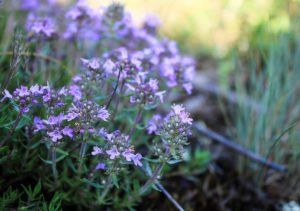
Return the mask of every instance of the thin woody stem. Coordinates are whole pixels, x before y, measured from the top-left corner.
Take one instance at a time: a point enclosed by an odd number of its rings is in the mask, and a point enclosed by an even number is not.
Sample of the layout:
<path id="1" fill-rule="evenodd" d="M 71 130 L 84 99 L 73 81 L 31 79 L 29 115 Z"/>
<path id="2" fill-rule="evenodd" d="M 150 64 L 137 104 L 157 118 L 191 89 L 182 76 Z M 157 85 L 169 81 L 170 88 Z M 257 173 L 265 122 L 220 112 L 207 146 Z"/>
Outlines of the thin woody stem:
<path id="1" fill-rule="evenodd" d="M 162 169 L 163 169 L 164 163 L 161 163 L 156 169 L 152 175 L 142 187 L 139 192 L 140 196 L 141 195 L 157 180 L 157 178 L 159 175 Z"/>
<path id="2" fill-rule="evenodd" d="M 37 53 L 24 52 L 21 52 L 17 54 L 21 56 L 25 56 L 29 57 L 32 56 L 38 58 L 48 61 L 55 63 L 67 70 L 69 69 L 64 65 L 62 64 L 60 60 L 54 58 L 49 56 Z M 13 55 L 13 52 L 9 51 L 10 52 L 0 52 L 0 56 L 9 56 Z"/>
<path id="3" fill-rule="evenodd" d="M 106 109 L 108 109 L 115 95 L 119 85 L 121 73 L 122 72 L 122 68 L 121 67 L 118 74 L 117 83 L 113 91 L 112 95 L 111 95 L 109 100 L 108 101 L 107 106 L 106 104 Z"/>
<path id="4" fill-rule="evenodd" d="M 135 119 L 134 122 L 134 123 L 130 131 L 129 136 L 130 138 L 132 136 L 135 130 L 136 126 L 139 122 L 141 118 L 143 109 L 140 107 L 137 114 Z"/>

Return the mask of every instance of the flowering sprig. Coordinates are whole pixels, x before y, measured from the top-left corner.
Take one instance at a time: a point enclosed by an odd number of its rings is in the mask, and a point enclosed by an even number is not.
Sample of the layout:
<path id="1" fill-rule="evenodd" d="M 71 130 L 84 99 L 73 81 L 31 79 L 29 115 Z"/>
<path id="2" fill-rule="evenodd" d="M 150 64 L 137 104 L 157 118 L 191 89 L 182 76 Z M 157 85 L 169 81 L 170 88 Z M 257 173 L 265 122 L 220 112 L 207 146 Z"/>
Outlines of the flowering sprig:
<path id="1" fill-rule="evenodd" d="M 4 90 L 3 94 L 4 96 L 1 100 L 1 102 L 5 100 L 6 99 L 10 99 L 16 102 L 19 106 L 22 113 L 26 113 L 29 112 L 29 108 L 34 105 L 39 103 L 40 100 L 45 94 L 46 87 L 41 87 L 38 85 L 34 85 L 29 88 L 25 86 L 21 86 L 21 87 L 16 89 L 12 95 L 8 90 Z"/>
<path id="2" fill-rule="evenodd" d="M 34 132 L 46 131 L 46 135 L 51 142 L 54 143 L 58 144 L 62 139 L 67 137 L 69 138 L 73 138 L 74 134 L 74 130 L 69 126 L 66 124 L 64 124 L 66 119 L 65 115 L 60 114 L 57 116 L 51 116 L 47 119 L 46 120 L 42 120 L 38 117 L 34 117 L 34 128 L 35 128 Z"/>
<path id="3" fill-rule="evenodd" d="M 159 157 L 160 160 L 164 161 L 168 161 L 171 159 L 175 159 L 177 160 L 182 158 L 184 151 L 184 146 L 188 144 L 188 136 L 190 133 L 190 129 L 193 120 L 189 117 L 189 113 L 186 112 L 183 106 L 179 105 L 172 105 L 172 111 L 165 117 L 163 122 L 161 123 L 159 116 L 155 116 L 150 122 L 148 126 L 148 133 L 150 128 L 150 133 L 154 132 L 158 134 L 161 140 L 155 142 L 153 149 L 155 155 Z"/>
<path id="4" fill-rule="evenodd" d="M 27 21 L 26 28 L 30 35 L 29 38 L 34 38 L 32 37 L 38 38 L 43 40 L 47 40 L 55 38 L 58 35 L 56 26 L 55 22 L 52 18 L 48 17 L 38 17 L 33 14 L 30 14 L 27 19 Z"/>
<path id="5" fill-rule="evenodd" d="M 151 78 L 150 78 L 147 82 L 145 78 L 146 76 L 144 75 L 139 75 L 135 77 L 135 79 L 131 81 L 126 84 L 130 97 L 130 101 L 131 103 L 145 106 L 146 105 L 151 105 L 156 103 L 157 99 L 159 99 L 161 103 L 162 101 L 163 103 L 163 96 L 165 92 L 166 91 L 158 91 L 158 80 Z"/>
<path id="6" fill-rule="evenodd" d="M 128 135 L 123 134 L 119 131 L 115 131 L 112 133 L 106 133 L 102 134 L 105 140 L 105 144 L 101 148 L 98 146 L 94 146 L 91 155 L 100 157 L 100 164 L 97 165 L 97 169 L 100 165 L 108 172 L 118 174 L 123 164 L 130 162 L 137 166 L 142 166 L 141 161 L 142 157 L 140 153 L 136 153 L 133 147 L 130 143 L 130 139 Z"/>

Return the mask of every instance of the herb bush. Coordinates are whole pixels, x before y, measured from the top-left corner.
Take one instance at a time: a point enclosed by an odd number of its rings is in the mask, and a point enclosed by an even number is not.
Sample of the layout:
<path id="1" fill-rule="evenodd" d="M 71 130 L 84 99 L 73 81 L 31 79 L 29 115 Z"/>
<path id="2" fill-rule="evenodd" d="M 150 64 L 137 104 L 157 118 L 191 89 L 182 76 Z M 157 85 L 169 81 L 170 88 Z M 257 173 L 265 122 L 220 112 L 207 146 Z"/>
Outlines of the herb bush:
<path id="1" fill-rule="evenodd" d="M 0 37 L 1 41 L 0 74 L 1 83 L 0 154 L 0 170 L 1 208 L 56 210 L 64 208 L 86 209 L 98 209 L 105 205 L 114 209 L 133 208 L 152 188 L 157 189 L 161 186 L 157 180 L 163 174 L 165 166 L 177 163 L 183 159 L 192 121 L 184 107 L 170 102 L 170 94 L 181 92 L 191 94 L 192 90 L 191 80 L 194 74 L 194 63 L 193 59 L 180 53 L 175 42 L 159 36 L 157 32 L 159 24 L 157 18 L 150 16 L 146 18 L 142 26 L 136 26 L 131 20 L 130 14 L 125 11 L 123 5 L 115 3 L 98 9 L 90 8 L 86 2 L 81 0 L 73 5 L 63 6 L 53 1 L 26 0 L 17 2 L 4 2 L 1 11 Z"/>

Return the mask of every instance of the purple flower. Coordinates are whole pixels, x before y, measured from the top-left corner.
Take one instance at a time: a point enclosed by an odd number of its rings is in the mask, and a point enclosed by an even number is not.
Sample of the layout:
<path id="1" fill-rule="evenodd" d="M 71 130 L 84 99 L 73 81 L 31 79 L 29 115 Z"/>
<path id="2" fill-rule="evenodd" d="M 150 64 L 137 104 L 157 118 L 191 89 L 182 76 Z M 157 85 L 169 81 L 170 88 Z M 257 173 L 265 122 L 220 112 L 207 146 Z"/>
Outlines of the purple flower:
<path id="1" fill-rule="evenodd" d="M 39 0 L 22 0 L 21 2 L 20 9 L 23 10 L 34 10 L 38 8 L 39 6 Z"/>
<path id="2" fill-rule="evenodd" d="M 79 86 L 75 85 L 71 85 L 69 88 L 69 92 L 74 98 L 74 99 L 78 101 L 79 100 L 82 98 L 82 94 L 80 89 Z"/>
<path id="3" fill-rule="evenodd" d="M 186 92 L 190 95 L 192 92 L 192 87 L 193 89 L 192 83 L 186 83 L 182 85 Z"/>
<path id="4" fill-rule="evenodd" d="M 103 67 L 106 72 L 106 73 L 111 74 L 114 69 L 115 69 L 116 65 L 109 59 L 108 60 L 107 59 L 103 65 Z"/>
<path id="5" fill-rule="evenodd" d="M 36 17 L 33 15 L 32 15 L 28 17 L 27 29 L 36 35 L 41 36 L 39 35 L 49 38 L 55 35 L 56 33 L 56 27 L 53 19 L 46 17 L 42 18 Z"/>
<path id="6" fill-rule="evenodd" d="M 68 93 L 67 92 L 68 90 L 64 87 L 60 89 L 58 93 L 59 96 L 67 96 Z"/>
<path id="7" fill-rule="evenodd" d="M 105 170 L 106 169 L 106 165 L 103 163 L 98 163 L 95 169 L 96 170 Z"/>
<path id="8" fill-rule="evenodd" d="M 155 134 L 157 133 L 159 128 L 159 124 L 161 123 L 162 119 L 163 118 L 159 115 L 155 115 L 149 120 L 147 128 L 148 134 L 152 134 L 155 133 Z"/>
<path id="9" fill-rule="evenodd" d="M 167 92 L 165 91 L 159 91 L 161 92 L 157 92 L 156 91 L 155 96 L 157 96 L 160 100 L 162 104 L 164 100 L 163 101 L 164 94 Z"/>
<path id="10" fill-rule="evenodd" d="M 29 107 L 23 107 L 22 109 L 21 107 L 22 113 L 28 113 L 29 111 Z"/>
<path id="11" fill-rule="evenodd" d="M 134 164 L 134 165 L 138 166 L 142 166 L 142 164 L 140 160 L 142 159 L 142 155 L 139 153 L 136 154 L 131 157 L 131 158 Z"/>
<path id="12" fill-rule="evenodd" d="M 81 58 L 82 63 L 87 67 L 94 70 L 99 69 L 101 64 L 100 63 L 99 59 L 95 58 L 89 59 L 91 60 Z"/>
<path id="13" fill-rule="evenodd" d="M 186 112 L 181 112 L 180 117 L 182 121 L 182 122 L 187 124 L 192 125 L 193 119 L 191 118 L 189 118 L 189 114 Z"/>
<path id="14" fill-rule="evenodd" d="M 74 83 L 77 83 L 81 81 L 82 79 L 83 78 L 79 75 L 75 75 L 72 80 L 73 80 Z"/>
<path id="15" fill-rule="evenodd" d="M 104 153 L 103 152 L 103 150 L 97 146 L 95 146 L 94 145 L 93 150 L 91 154 L 94 156 L 100 154 Z"/>
<path id="16" fill-rule="evenodd" d="M 99 109 L 98 112 L 98 117 L 104 121 L 107 121 L 110 115 L 108 111 L 103 107 Z"/>
<path id="17" fill-rule="evenodd" d="M 3 93 L 4 95 L 4 96 L 0 101 L 1 102 L 3 102 L 6 98 L 10 99 L 14 98 L 13 97 L 8 90 L 5 89 Z"/>
<path id="18" fill-rule="evenodd" d="M 69 113 L 65 116 L 65 118 L 67 121 L 71 121 L 79 116 L 77 113 L 71 112 Z"/>
<path id="19" fill-rule="evenodd" d="M 35 128 L 34 132 L 37 132 L 46 128 L 42 120 L 38 117 L 34 117 L 34 128 Z"/>
<path id="20" fill-rule="evenodd" d="M 152 90 L 153 92 L 154 90 L 154 92 L 158 90 L 158 83 L 157 79 L 153 79 L 151 78 L 148 83 L 149 83 L 149 85 Z"/>
<path id="21" fill-rule="evenodd" d="M 190 118 L 189 117 L 189 113 L 185 112 L 185 110 L 183 106 L 181 105 L 173 105 L 172 107 L 174 114 L 179 116 L 182 122 L 187 124 L 191 125 L 193 120 Z"/>
<path id="22" fill-rule="evenodd" d="M 133 156 L 134 156 L 133 152 L 135 152 L 133 150 L 129 148 L 130 149 L 126 149 L 122 154 L 125 158 L 127 161 L 131 161 Z"/>
<path id="23" fill-rule="evenodd" d="M 52 131 L 54 132 L 47 132 L 47 133 L 53 142 L 57 142 L 57 140 L 59 140 L 63 138 L 62 134 L 57 130 Z"/>
<path id="24" fill-rule="evenodd" d="M 62 131 L 63 135 L 69 136 L 71 139 L 73 136 L 73 129 L 72 129 L 68 126 L 64 127 L 64 129 Z"/>
<path id="25" fill-rule="evenodd" d="M 23 86 L 21 86 L 21 87 L 15 90 L 14 93 L 16 95 L 22 97 L 31 95 L 30 94 L 30 93 L 27 87 Z"/>
<path id="26" fill-rule="evenodd" d="M 185 110 L 182 105 L 173 105 L 172 108 L 175 114 L 180 115 L 182 111 L 183 112 Z"/>
<path id="27" fill-rule="evenodd" d="M 62 114 L 57 115 L 59 116 L 49 116 L 48 120 L 44 120 L 45 123 L 49 125 L 57 125 L 61 124 L 61 123 L 65 118 L 66 117 Z"/>
<path id="28" fill-rule="evenodd" d="M 42 98 L 43 98 L 43 102 L 49 102 L 51 99 L 51 92 L 48 91 L 46 94 L 44 94 Z"/>
<path id="29" fill-rule="evenodd" d="M 35 95 L 42 94 L 43 93 L 42 90 L 41 90 L 39 85 L 37 84 L 35 85 L 34 85 L 30 87 L 30 91 Z"/>
<path id="30" fill-rule="evenodd" d="M 111 149 L 106 151 L 106 153 L 110 156 L 110 160 L 111 158 L 112 160 L 119 156 L 120 154 L 115 146 Z"/>

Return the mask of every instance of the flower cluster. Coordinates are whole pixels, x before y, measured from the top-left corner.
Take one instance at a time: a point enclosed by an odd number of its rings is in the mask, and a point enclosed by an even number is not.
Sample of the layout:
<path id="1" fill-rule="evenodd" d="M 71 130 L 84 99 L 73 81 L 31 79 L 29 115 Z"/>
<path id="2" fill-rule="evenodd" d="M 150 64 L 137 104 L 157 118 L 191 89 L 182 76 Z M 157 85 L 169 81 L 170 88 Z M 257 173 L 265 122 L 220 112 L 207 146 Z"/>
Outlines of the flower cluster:
<path id="1" fill-rule="evenodd" d="M 193 120 L 189 116 L 189 115 L 181 105 L 173 105 L 172 110 L 164 119 L 161 124 L 161 116 L 154 116 L 150 121 L 148 127 L 148 132 L 152 133 L 156 133 L 160 136 L 160 140 L 155 143 L 154 150 L 155 155 L 159 156 L 160 160 L 168 160 L 172 158 L 176 159 L 180 159 L 182 157 L 184 150 L 184 146 L 188 144 L 188 140 L 187 138 L 190 132 L 190 128 Z"/>
<path id="2" fill-rule="evenodd" d="M 65 115 L 60 114 L 57 116 L 49 116 L 49 118 L 45 120 L 41 120 L 39 117 L 35 117 L 34 120 L 34 128 L 35 128 L 34 132 L 46 131 L 47 138 L 52 142 L 55 143 L 59 143 L 62 139 L 66 137 L 73 138 L 74 134 L 74 130 L 68 126 L 66 123 L 65 125 L 66 119 Z"/>
<path id="3" fill-rule="evenodd" d="M 102 147 L 98 146 L 94 146 L 91 154 L 94 156 L 99 156 L 100 163 L 102 167 L 105 166 L 105 168 L 103 168 L 109 172 L 112 172 L 117 173 L 121 170 L 121 165 L 127 162 L 133 162 L 134 165 L 138 166 L 142 166 L 141 160 L 143 156 L 139 153 L 135 153 L 134 147 L 130 144 L 130 139 L 128 135 L 123 134 L 119 131 L 118 130 L 111 133 L 104 133 L 102 134 L 105 140 L 105 144 Z M 99 164 L 96 166 L 99 167 Z"/>
<path id="4" fill-rule="evenodd" d="M 82 101 L 84 102 L 76 101 L 69 109 L 67 113 L 66 118 L 68 121 L 77 120 L 74 127 L 77 129 L 74 129 L 80 133 L 89 132 L 94 132 L 95 128 L 94 127 L 98 121 L 107 121 L 110 115 L 109 113 L 106 109 L 91 101 Z"/>
<path id="5" fill-rule="evenodd" d="M 80 72 L 72 76 L 71 82 L 60 88 L 55 88 L 48 84 L 44 86 L 36 85 L 29 87 L 22 86 L 15 90 L 12 94 L 5 90 L 1 102 L 8 98 L 20 107 L 20 117 L 25 113 L 33 116 L 33 124 L 31 128 L 34 134 L 41 134 L 43 138 L 51 147 L 52 164 L 56 165 L 56 149 L 61 148 L 71 153 L 78 153 L 78 172 L 81 176 L 86 173 L 97 170 L 108 175 L 117 175 L 130 164 L 139 167 L 143 166 L 142 160 L 150 150 L 143 150 L 143 156 L 139 152 L 141 146 L 149 146 L 148 143 L 137 143 L 144 127 L 140 123 L 151 113 L 151 109 L 161 106 L 166 96 L 176 87 L 180 87 L 191 95 L 192 89 L 191 81 L 194 73 L 194 60 L 179 53 L 176 42 L 159 37 L 157 33 L 159 22 L 155 17 L 149 16 L 141 27 L 137 27 L 131 20 L 130 16 L 120 4 L 114 3 L 104 8 L 94 9 L 90 8 L 86 0 L 80 0 L 73 6 L 66 8 L 55 4 L 53 0 L 48 4 L 49 8 L 42 6 L 44 1 L 35 0 L 25 4 L 20 5 L 22 10 L 28 11 L 26 29 L 34 50 L 44 52 L 44 46 L 51 57 L 60 58 L 63 62 L 70 63 L 70 70 L 75 70 L 80 60 L 83 66 Z M 147 127 L 148 135 L 154 134 L 158 139 L 153 143 L 154 154 L 163 162 L 181 158 L 185 146 L 188 142 L 188 136 L 192 120 L 189 115 L 181 105 L 174 105 L 171 112 L 164 118 L 159 115 L 154 115 Z M 77 142 L 80 149 L 64 149 Z M 55 166 L 52 165 L 53 177 L 56 178 Z M 73 57 L 75 62 L 64 59 Z M 85 152 L 91 152 L 91 156 L 87 156 Z M 37 43 L 48 44 L 34 46 Z M 106 131 L 115 131 L 110 134 Z M 136 117 L 130 117 L 135 113 Z"/>
<path id="6" fill-rule="evenodd" d="M 11 94 L 8 90 L 4 90 L 4 96 L 1 101 L 1 102 L 6 98 L 14 100 L 19 106 L 22 113 L 26 113 L 29 112 L 29 108 L 32 106 L 37 104 L 42 100 L 46 99 L 48 95 L 48 88 L 49 87 L 45 86 L 34 85 L 29 88 L 25 86 L 20 86 L 22 87 L 18 88 Z"/>
<path id="7" fill-rule="evenodd" d="M 135 77 L 135 80 L 131 81 L 132 82 L 126 84 L 127 87 L 130 94 L 130 102 L 136 104 L 143 105 L 154 104 L 159 97 L 161 103 L 162 101 L 163 103 L 163 96 L 165 92 L 166 91 L 162 91 L 158 92 L 158 80 L 151 78 L 150 77 L 149 81 L 145 81 L 145 76 L 143 75 L 139 75 Z"/>
<path id="8" fill-rule="evenodd" d="M 174 87 L 181 87 L 190 95 L 192 91 L 192 81 L 195 70 L 195 65 L 193 59 L 180 53 L 175 42 L 164 38 L 160 38 L 156 33 L 159 22 L 157 18 L 153 16 L 147 16 L 141 27 L 137 27 L 133 22 L 129 13 L 125 11 L 122 4 L 114 3 L 106 7 L 98 8 L 91 8 L 86 0 L 79 0 L 75 5 L 66 10 L 66 8 L 56 9 L 56 14 L 54 17 L 66 17 L 59 20 L 52 17 L 53 10 L 52 5 L 56 8 L 61 8 L 58 4 L 50 4 L 49 11 L 37 6 L 28 7 L 29 13 L 27 20 L 26 28 L 31 38 L 42 39 L 55 39 L 64 43 L 67 40 L 70 44 L 78 46 L 83 50 L 97 52 L 100 58 L 88 60 L 82 60 L 85 65 L 90 69 L 85 75 L 95 80 L 102 79 L 103 76 L 115 77 L 121 70 L 121 80 L 135 77 L 138 72 L 147 72 L 149 76 L 148 81 L 151 77 L 159 80 L 163 88 L 169 90 Z M 39 1 L 37 1 L 39 6 L 43 4 Z M 104 70 L 106 74 L 102 74 Z"/>
<path id="9" fill-rule="evenodd" d="M 55 22 L 52 18 L 48 17 L 38 17 L 33 14 L 30 14 L 27 19 L 27 23 L 26 28 L 29 32 L 29 38 L 35 37 L 43 40 L 52 39 L 57 35 L 57 31 Z"/>

